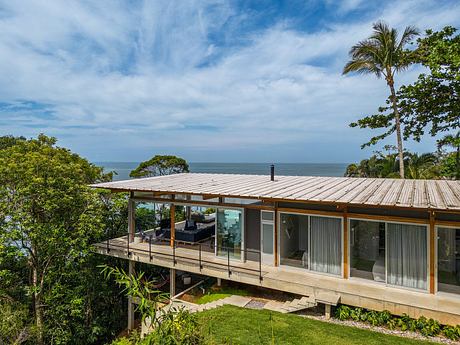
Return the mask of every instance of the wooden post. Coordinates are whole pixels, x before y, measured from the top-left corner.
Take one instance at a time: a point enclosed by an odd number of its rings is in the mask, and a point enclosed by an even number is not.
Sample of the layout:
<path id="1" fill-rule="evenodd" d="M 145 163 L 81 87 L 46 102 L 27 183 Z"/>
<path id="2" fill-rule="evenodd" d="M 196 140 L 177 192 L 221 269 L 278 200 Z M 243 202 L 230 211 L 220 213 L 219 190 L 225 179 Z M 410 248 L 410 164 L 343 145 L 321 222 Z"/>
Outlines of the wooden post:
<path id="1" fill-rule="evenodd" d="M 128 203 L 128 225 L 129 237 L 129 241 L 132 242 L 134 241 L 135 233 L 135 211 L 136 207 L 135 206 L 135 201 L 131 198 L 133 198 L 133 191 L 132 193 L 131 191 L 130 196 Z"/>
<path id="2" fill-rule="evenodd" d="M 430 294 L 434 294 L 435 292 L 435 245 L 436 241 L 435 236 L 435 214 L 432 210 L 430 213 L 429 240 L 429 290 Z"/>
<path id="3" fill-rule="evenodd" d="M 278 225 L 279 221 L 278 220 L 278 205 L 279 204 L 275 203 L 274 218 L 274 267 L 279 266 L 278 257 L 278 231 L 279 233 Z"/>
<path id="4" fill-rule="evenodd" d="M 134 328 L 135 315 L 134 314 L 134 304 L 131 296 L 129 296 L 128 299 L 128 330 L 133 330 Z M 135 262 L 130 260 L 129 261 L 129 268 L 128 272 L 130 276 L 134 274 L 135 264 Z"/>
<path id="5" fill-rule="evenodd" d="M 171 233 L 170 240 L 170 245 L 172 248 L 175 244 L 174 245 L 175 239 L 175 204 L 171 203 L 173 204 L 170 204 L 170 217 L 171 221 L 170 226 L 170 235 Z"/>
<path id="6" fill-rule="evenodd" d="M 343 216 L 343 223 L 344 221 L 343 227 L 344 231 L 343 232 L 343 279 L 347 279 L 349 275 L 349 241 L 348 236 L 349 238 L 348 220 L 348 216 L 347 209 L 345 206 Z"/>

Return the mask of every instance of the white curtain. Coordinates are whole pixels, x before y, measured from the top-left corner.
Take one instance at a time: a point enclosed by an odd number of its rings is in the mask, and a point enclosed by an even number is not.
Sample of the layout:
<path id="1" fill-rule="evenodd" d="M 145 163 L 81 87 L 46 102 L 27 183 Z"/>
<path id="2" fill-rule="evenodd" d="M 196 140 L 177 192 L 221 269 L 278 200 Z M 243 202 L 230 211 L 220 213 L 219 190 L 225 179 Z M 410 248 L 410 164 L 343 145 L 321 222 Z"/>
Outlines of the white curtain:
<path id="1" fill-rule="evenodd" d="M 341 234 L 341 219 L 333 218 L 311 216 L 310 237 L 311 249 L 310 264 L 311 270 L 339 275 L 341 274 L 342 245 Z"/>
<path id="2" fill-rule="evenodd" d="M 387 256 L 388 254 L 387 279 L 389 284 L 421 289 L 427 289 L 427 230 L 426 226 L 403 224 L 387 223 Z"/>

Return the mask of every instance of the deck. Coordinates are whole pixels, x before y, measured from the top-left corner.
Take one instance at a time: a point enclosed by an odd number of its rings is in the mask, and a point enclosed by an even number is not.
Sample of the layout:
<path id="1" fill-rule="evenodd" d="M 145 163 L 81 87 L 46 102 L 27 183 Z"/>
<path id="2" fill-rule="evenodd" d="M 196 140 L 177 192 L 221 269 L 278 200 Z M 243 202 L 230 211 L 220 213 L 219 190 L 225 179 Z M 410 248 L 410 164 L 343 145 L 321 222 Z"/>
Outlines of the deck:
<path id="1" fill-rule="evenodd" d="M 439 293 L 434 296 L 428 293 L 407 289 L 391 287 L 381 283 L 372 282 L 357 278 L 343 279 L 339 277 L 316 273 L 300 269 L 267 265 L 258 260 L 252 261 L 233 260 L 228 257 L 216 256 L 208 244 L 177 244 L 173 249 L 167 242 L 159 243 L 128 243 L 126 236 L 95 244 L 98 253 L 164 267 L 243 283 L 288 292 L 305 296 L 315 296 L 318 301 L 325 302 L 339 298 L 340 303 L 348 304 L 376 310 L 388 310 L 393 313 L 400 315 L 404 313 L 416 318 L 423 314 L 427 317 L 432 317 L 445 324 L 460 324 L 460 297 L 451 294 Z"/>

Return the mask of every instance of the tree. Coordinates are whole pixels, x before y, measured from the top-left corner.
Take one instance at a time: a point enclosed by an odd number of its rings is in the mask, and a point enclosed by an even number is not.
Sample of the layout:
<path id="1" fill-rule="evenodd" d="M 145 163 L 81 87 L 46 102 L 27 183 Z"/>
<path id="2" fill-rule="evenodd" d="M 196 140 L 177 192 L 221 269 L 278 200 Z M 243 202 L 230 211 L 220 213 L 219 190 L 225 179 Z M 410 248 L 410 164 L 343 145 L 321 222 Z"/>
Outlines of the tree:
<path id="1" fill-rule="evenodd" d="M 439 175 L 437 164 L 437 158 L 435 154 L 431 153 L 418 154 L 414 153 L 409 153 L 406 162 L 407 166 L 406 173 L 406 178 L 411 179 L 430 179 L 437 178 Z"/>
<path id="2" fill-rule="evenodd" d="M 429 69 L 429 74 L 424 73 L 420 74 L 416 82 L 410 85 L 401 87 L 398 93 L 400 111 L 406 116 L 405 137 L 412 137 L 419 142 L 428 126 L 430 135 L 435 136 L 443 132 L 460 130 L 460 35 L 455 35 L 456 29 L 452 27 L 446 27 L 438 32 L 426 30 L 426 36 L 417 40 L 418 46 L 414 55 L 415 62 L 420 63 Z"/>
<path id="3" fill-rule="evenodd" d="M 350 53 L 351 60 L 344 66 L 343 75 L 352 72 L 375 74 L 379 78 L 383 75 L 390 90 L 390 97 L 393 113 L 384 117 L 377 115 L 369 116 L 361 119 L 356 123 L 351 124 L 352 127 L 371 128 L 391 128 L 386 132 L 379 136 L 372 138 L 370 142 L 372 144 L 396 131 L 399 160 L 399 170 L 401 178 L 404 178 L 404 170 L 403 149 L 401 129 L 401 121 L 397 104 L 397 98 L 394 86 L 394 79 L 395 73 L 400 72 L 408 68 L 410 64 L 409 53 L 404 47 L 418 34 L 418 30 L 411 26 L 406 27 L 399 41 L 397 29 L 387 27 L 389 26 L 382 22 L 378 22 L 373 25 L 373 34 L 367 39 L 360 42 L 351 48 Z"/>
<path id="4" fill-rule="evenodd" d="M 438 141 L 438 148 L 441 149 L 446 146 L 454 149 L 455 151 L 454 156 L 455 154 L 454 163 L 455 161 L 454 168 L 449 170 L 454 170 L 454 172 L 452 173 L 446 172 L 449 177 L 451 176 L 451 175 L 455 177 L 455 179 L 460 180 L 460 132 L 459 130 L 455 136 L 451 134 L 446 135 Z M 447 158 L 448 160 L 449 158 L 449 154 Z"/>
<path id="5" fill-rule="evenodd" d="M 0 150 L 7 148 L 14 145 L 19 142 L 22 141 L 26 140 L 26 138 L 22 136 L 18 137 L 15 137 L 11 135 L 6 135 L 8 136 L 1 136 L 0 139 Z"/>
<path id="6" fill-rule="evenodd" d="M 101 169 L 66 149 L 55 146 L 56 140 L 41 134 L 37 139 L 20 140 L 0 151 L 0 250 L 0 267 L 8 252 L 20 252 L 31 274 L 25 274 L 25 291 L 31 291 L 31 308 L 37 332 L 37 343 L 72 344 L 87 344 L 95 341 L 95 338 L 105 331 L 105 325 L 99 324 L 99 320 L 106 321 L 103 309 L 95 306 L 108 290 L 102 286 L 93 271 L 95 256 L 91 250 L 91 243 L 101 240 L 105 223 L 102 210 L 102 204 L 97 192 L 91 189 L 88 185 L 95 182 L 107 180 Z M 103 305 L 109 315 L 114 313 L 110 305 Z M 107 322 L 107 327 L 113 326 Z"/>
<path id="7" fill-rule="evenodd" d="M 189 172 L 189 166 L 187 162 L 183 159 L 179 157 L 168 155 L 157 155 L 147 161 L 141 162 L 139 166 L 134 170 L 130 172 L 130 177 L 136 177 L 134 178 L 145 177 L 160 176 L 172 174 L 182 173 Z"/>

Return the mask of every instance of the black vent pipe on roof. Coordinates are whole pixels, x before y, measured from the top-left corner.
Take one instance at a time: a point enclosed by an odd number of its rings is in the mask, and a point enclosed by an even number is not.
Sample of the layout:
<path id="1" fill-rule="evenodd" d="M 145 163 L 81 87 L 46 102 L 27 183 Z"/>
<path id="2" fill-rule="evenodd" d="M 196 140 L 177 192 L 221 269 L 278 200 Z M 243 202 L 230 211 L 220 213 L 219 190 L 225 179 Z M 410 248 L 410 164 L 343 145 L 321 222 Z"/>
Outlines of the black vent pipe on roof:
<path id="1" fill-rule="evenodd" d="M 270 167 L 270 173 L 271 181 L 274 181 L 275 175 L 275 167 L 273 163 Z"/>

